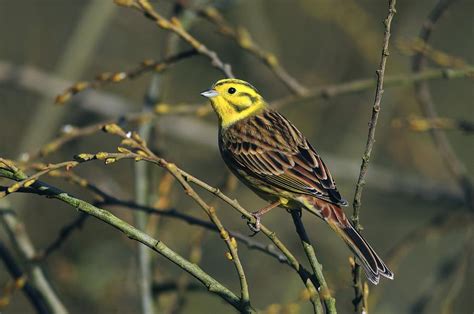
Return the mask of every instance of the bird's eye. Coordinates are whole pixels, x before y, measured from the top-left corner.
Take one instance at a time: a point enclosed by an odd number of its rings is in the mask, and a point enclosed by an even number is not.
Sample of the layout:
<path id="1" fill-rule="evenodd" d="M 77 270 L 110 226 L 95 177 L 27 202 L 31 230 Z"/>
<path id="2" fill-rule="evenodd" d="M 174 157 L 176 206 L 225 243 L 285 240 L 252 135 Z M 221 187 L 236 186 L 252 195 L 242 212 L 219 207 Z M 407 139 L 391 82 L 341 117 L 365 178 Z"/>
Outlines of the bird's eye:
<path id="1" fill-rule="evenodd" d="M 237 90 L 233 87 L 231 87 L 228 89 L 228 93 L 230 94 L 234 94 L 236 91 Z"/>

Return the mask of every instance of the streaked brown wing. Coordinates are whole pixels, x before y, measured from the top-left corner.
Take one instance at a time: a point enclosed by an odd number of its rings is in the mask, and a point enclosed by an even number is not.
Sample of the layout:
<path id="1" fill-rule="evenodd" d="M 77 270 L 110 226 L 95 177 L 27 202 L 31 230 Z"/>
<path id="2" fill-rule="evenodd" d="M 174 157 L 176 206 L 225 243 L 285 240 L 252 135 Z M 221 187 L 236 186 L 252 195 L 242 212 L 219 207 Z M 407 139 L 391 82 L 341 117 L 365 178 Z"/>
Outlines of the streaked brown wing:
<path id="1" fill-rule="evenodd" d="M 286 191 L 297 193 L 313 195 L 329 202 L 343 206 L 347 205 L 347 201 L 343 199 L 338 191 L 329 171 L 317 153 L 300 131 L 278 112 L 271 110 L 266 110 L 257 115 L 238 122 L 226 129 L 221 131 L 220 142 L 221 153 L 229 166 L 240 169 L 252 176 Z"/>

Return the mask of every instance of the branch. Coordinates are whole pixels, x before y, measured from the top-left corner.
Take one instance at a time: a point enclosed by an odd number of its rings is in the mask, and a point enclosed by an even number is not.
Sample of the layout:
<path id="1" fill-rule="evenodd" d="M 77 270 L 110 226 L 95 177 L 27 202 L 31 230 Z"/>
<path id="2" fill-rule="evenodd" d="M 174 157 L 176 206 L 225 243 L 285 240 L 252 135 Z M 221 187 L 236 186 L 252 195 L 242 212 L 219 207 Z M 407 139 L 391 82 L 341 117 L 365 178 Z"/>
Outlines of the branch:
<path id="1" fill-rule="evenodd" d="M 371 78 L 361 79 L 348 82 L 323 86 L 311 89 L 303 96 L 289 96 L 278 99 L 271 102 L 274 107 L 279 108 L 289 105 L 296 102 L 300 102 L 310 100 L 316 98 L 330 98 L 346 94 L 349 94 L 363 91 L 371 89 L 376 86 L 378 80 Z M 447 79 L 470 78 L 474 77 L 474 67 L 470 66 L 462 69 L 431 69 L 412 74 L 406 74 L 387 76 L 384 80 L 384 86 L 387 87 L 401 86 L 413 84 L 417 82 L 439 79 Z"/>
<path id="2" fill-rule="evenodd" d="M 44 249 L 38 253 L 36 255 L 33 259 L 36 263 L 37 260 L 39 262 L 46 259 L 48 257 L 55 251 L 59 249 L 69 237 L 73 231 L 77 230 L 82 228 L 85 222 L 89 216 L 87 214 L 81 213 L 71 222 L 62 227 L 56 239 Z"/>
<path id="3" fill-rule="evenodd" d="M 0 198 L 1 198 L 11 193 L 15 192 L 21 188 L 27 188 L 33 184 L 37 180 L 42 176 L 52 171 L 62 168 L 70 169 L 78 165 L 79 163 L 75 161 L 67 161 L 61 163 L 49 165 L 42 170 L 28 177 L 28 176 L 21 180 L 15 183 L 10 186 L 4 191 L 0 192 Z M 0 167 L 2 163 L 8 166 L 9 162 L 2 158 L 0 158 Z M 20 171 L 17 167 L 15 171 Z"/>
<path id="4" fill-rule="evenodd" d="M 217 9 L 211 6 L 208 6 L 204 8 L 195 10 L 197 14 L 204 18 L 216 26 L 220 34 L 233 40 L 234 40 L 239 47 L 249 52 L 265 64 L 285 85 L 291 92 L 297 95 L 302 96 L 307 93 L 307 88 L 300 83 L 284 69 L 275 55 L 261 48 L 252 38 L 249 32 L 245 28 L 241 27 L 235 28 L 230 25 L 219 12 Z"/>
<path id="5" fill-rule="evenodd" d="M 310 263 L 313 273 L 316 277 L 319 284 L 319 293 L 324 303 L 327 310 L 329 314 L 337 313 L 336 307 L 336 303 L 335 299 L 331 295 L 330 289 L 327 284 L 322 271 L 322 266 L 317 259 L 314 248 L 311 243 L 305 229 L 301 219 L 301 211 L 291 211 L 292 216 L 298 236 L 299 236 L 305 252 Z"/>
<path id="6" fill-rule="evenodd" d="M 136 161 L 144 160 L 155 164 L 165 169 L 175 177 L 181 184 L 187 193 L 203 208 L 205 207 L 196 196 L 194 190 L 191 189 L 187 182 L 195 184 L 215 195 L 220 198 L 235 209 L 251 223 L 255 223 L 255 217 L 241 206 L 237 201 L 231 199 L 219 190 L 198 179 L 174 165 L 161 158 L 157 157 L 154 153 L 150 151 L 146 145 L 139 137 L 136 133 L 125 133 L 121 128 L 116 125 L 108 125 L 104 127 L 104 131 L 108 133 L 117 135 L 123 139 L 121 144 L 130 148 L 118 147 L 119 153 L 110 153 L 102 152 L 95 154 L 80 154 L 74 157 L 80 162 L 85 162 L 96 159 L 102 160 L 107 164 L 113 163 L 122 159 L 133 159 Z M 319 297 L 316 289 L 307 270 L 302 267 L 298 261 L 277 237 L 275 233 L 262 225 L 261 230 L 282 252 L 287 258 L 290 264 L 298 273 L 305 284 L 311 296 L 310 299 L 315 307 L 319 301 Z M 212 219 L 214 209 L 205 208 Z M 228 234 L 221 233 L 228 244 Z M 232 245 L 237 242 L 230 239 Z M 232 248 L 229 248 L 231 252 L 232 256 Z M 245 279 L 241 277 L 241 281 Z"/>
<path id="7" fill-rule="evenodd" d="M 196 265 L 191 263 L 168 247 L 163 242 L 153 238 L 139 230 L 105 210 L 92 205 L 84 201 L 71 196 L 64 191 L 40 181 L 36 181 L 30 186 L 39 192 L 39 194 L 46 195 L 50 198 L 54 198 L 64 202 L 81 211 L 97 218 L 121 231 L 131 239 L 142 243 L 163 256 L 193 276 L 206 286 L 209 291 L 218 295 L 238 310 L 243 310 L 240 298 Z M 24 180 L 28 177 L 19 170 L 15 171 L 12 169 L 0 168 L 0 176 L 18 181 Z"/>
<path id="8" fill-rule="evenodd" d="M 58 92 L 65 89 L 74 84 L 29 66 L 17 66 L 0 60 L 0 82 L 9 82 L 31 91 L 38 93 L 47 97 L 56 97 Z M 347 94 L 360 92 L 371 89 L 376 85 L 376 80 L 369 78 L 342 83 L 327 85 L 310 89 L 305 96 L 292 95 L 271 101 L 272 105 L 277 108 L 316 98 L 329 98 Z M 114 117 L 122 114 L 133 105 L 131 101 L 106 92 L 90 90 L 88 92 L 78 95 L 77 104 L 80 108 L 110 117 Z M 443 79 L 453 79 L 472 78 L 474 74 L 474 68 L 470 66 L 462 69 L 428 69 L 415 74 L 406 74 L 389 76 L 385 76 L 385 87 L 389 87 L 410 85 L 416 82 Z M 161 107 L 160 103 L 155 109 L 158 114 L 191 114 L 199 117 L 204 116 L 211 112 L 209 106 L 171 105 L 165 104 Z"/>
<path id="9" fill-rule="evenodd" d="M 470 179 L 465 166 L 455 153 L 444 131 L 439 129 L 431 129 L 430 134 L 438 151 L 448 169 L 454 177 L 464 194 L 465 202 L 468 208 L 474 209 L 473 185 Z M 414 85 L 416 97 L 425 116 L 429 119 L 437 119 L 438 115 L 428 84 L 424 82 L 419 82 Z M 427 20 L 422 26 L 419 37 L 425 42 L 429 42 L 434 26 L 448 8 L 455 0 L 440 0 L 435 6 L 428 16 Z M 426 61 L 423 53 L 418 53 L 413 56 L 412 71 L 416 74 L 423 70 Z"/>
<path id="10" fill-rule="evenodd" d="M 182 275 L 176 280 L 177 284 L 176 292 L 171 300 L 170 304 L 167 306 L 167 310 L 163 311 L 164 313 L 169 314 L 180 313 L 186 301 L 186 295 L 187 291 L 185 287 L 189 285 L 189 278 Z M 195 233 L 189 240 L 188 255 L 191 262 L 198 264 L 201 262 L 203 254 L 203 245 L 207 235 L 207 229 L 198 229 Z M 237 186 L 237 179 L 228 172 L 227 172 L 224 180 L 219 186 L 226 194 L 235 190 Z M 212 208 L 218 205 L 218 201 L 217 197 L 211 204 Z M 229 233 L 232 237 L 232 233 L 230 230 Z M 283 258 L 287 259 L 283 254 Z"/>
<path id="11" fill-rule="evenodd" d="M 362 194 L 368 169 L 369 162 L 375 141 L 375 135 L 376 127 L 380 110 L 384 84 L 384 77 L 386 64 L 389 53 L 388 49 L 391 32 L 391 26 L 392 20 L 396 12 L 395 6 L 396 4 L 396 0 L 389 0 L 389 11 L 387 17 L 384 21 L 385 29 L 380 63 L 379 68 L 376 72 L 377 76 L 377 83 L 372 113 L 369 123 L 368 137 L 363 157 L 358 180 L 356 186 L 353 204 L 353 211 L 352 222 L 357 231 L 361 231 L 361 226 L 359 222 L 359 215 L 360 211 Z M 361 267 L 356 262 L 353 277 L 353 284 L 355 295 L 353 302 L 356 313 L 361 312 L 367 312 L 367 307 L 360 303 L 364 299 L 363 287 L 361 277 Z"/>
<path id="12" fill-rule="evenodd" d="M 159 208 L 140 205 L 135 202 L 131 201 L 117 199 L 86 180 L 70 171 L 67 172 L 55 170 L 48 172 L 48 176 L 65 179 L 67 181 L 78 186 L 86 189 L 91 192 L 94 196 L 99 198 L 100 200 L 93 203 L 94 206 L 103 207 L 111 207 L 116 206 L 145 212 L 151 215 L 157 215 L 177 219 L 192 225 L 198 226 L 211 231 L 217 232 L 218 230 L 215 225 L 207 221 L 181 212 L 173 208 Z M 286 256 L 280 252 L 271 244 L 266 245 L 250 237 L 235 231 L 229 231 L 229 234 L 243 244 L 249 249 L 259 251 L 276 259 L 281 263 L 290 265 Z M 52 248 L 57 249 L 66 240 L 68 235 L 73 231 L 81 227 L 81 220 L 79 216 L 78 218 L 61 229 L 59 237 L 54 242 L 47 246 L 46 251 L 50 251 L 46 255 L 52 253 Z M 20 188 L 15 192 L 33 193 L 37 194 L 38 192 L 30 188 Z M 32 165 L 34 169 L 43 169 L 48 166 L 42 164 L 38 164 L 39 168 Z M 5 192 L 9 187 L 0 187 L 0 193 Z M 36 259 L 41 259 L 44 253 L 39 253 Z M 0 157 L 0 162 L 3 160 Z"/>
<path id="13" fill-rule="evenodd" d="M 123 82 L 125 80 L 131 80 L 145 73 L 153 71 L 156 73 L 161 73 L 168 69 L 173 65 L 182 60 L 193 56 L 197 54 L 197 52 L 194 48 L 190 50 L 184 51 L 168 57 L 159 61 L 149 59 L 145 60 L 138 66 L 130 70 L 111 73 L 112 72 L 107 72 L 97 75 L 96 79 L 92 81 L 84 81 L 78 82 L 69 87 L 56 97 L 55 102 L 62 105 L 69 101 L 71 97 L 81 92 L 91 89 L 96 89 L 108 84 Z"/>
<path id="14" fill-rule="evenodd" d="M 208 48 L 185 30 L 177 18 L 173 18 L 169 20 L 160 15 L 147 0 L 115 0 L 116 4 L 127 7 L 131 7 L 143 13 L 148 18 L 155 22 L 157 26 L 165 30 L 169 30 L 177 35 L 192 47 L 200 54 L 208 58 L 213 66 L 220 70 L 225 76 L 230 78 L 234 77 L 230 66 L 222 61 L 216 53 Z"/>

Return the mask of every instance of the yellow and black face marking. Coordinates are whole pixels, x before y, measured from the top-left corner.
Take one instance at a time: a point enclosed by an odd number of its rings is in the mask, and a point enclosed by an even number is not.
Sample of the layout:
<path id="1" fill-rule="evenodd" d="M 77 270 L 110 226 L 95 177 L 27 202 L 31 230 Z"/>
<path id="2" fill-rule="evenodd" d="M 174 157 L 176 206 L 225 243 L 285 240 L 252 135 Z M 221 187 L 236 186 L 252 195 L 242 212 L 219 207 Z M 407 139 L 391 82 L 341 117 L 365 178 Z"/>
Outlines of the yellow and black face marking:
<path id="1" fill-rule="evenodd" d="M 223 79 L 214 84 L 212 89 L 200 94 L 211 99 L 211 103 L 218 116 L 222 127 L 227 127 L 235 122 L 255 114 L 264 108 L 266 104 L 262 97 L 259 95 L 257 90 L 250 84 L 244 81 L 235 79 Z"/>

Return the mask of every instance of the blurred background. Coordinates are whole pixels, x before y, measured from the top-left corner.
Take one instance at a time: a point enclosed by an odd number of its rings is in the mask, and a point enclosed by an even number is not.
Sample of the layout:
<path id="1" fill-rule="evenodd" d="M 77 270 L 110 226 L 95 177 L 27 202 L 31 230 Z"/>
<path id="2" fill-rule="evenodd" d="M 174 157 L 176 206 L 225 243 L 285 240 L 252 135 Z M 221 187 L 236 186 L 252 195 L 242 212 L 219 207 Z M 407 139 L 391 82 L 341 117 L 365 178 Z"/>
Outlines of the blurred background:
<path id="1" fill-rule="evenodd" d="M 53 163 L 69 160 L 78 152 L 115 151 L 120 140 L 100 132 L 78 138 L 41 158 L 35 153 L 47 143 L 70 130 L 121 117 L 125 114 L 147 110 L 145 103 L 206 105 L 199 93 L 224 76 L 205 57 L 193 55 L 160 74 L 147 73 L 79 93 L 63 105 L 54 105 L 55 97 L 76 82 L 93 80 L 100 73 L 134 70 L 145 59 L 159 60 L 168 53 L 189 50 L 189 46 L 132 9 L 120 7 L 107 0 L 69 1 L 50 0 L 0 1 L 0 157 L 20 161 Z M 466 203 L 466 194 L 444 161 L 430 134 L 430 122 L 424 119 L 411 82 L 413 55 L 420 51 L 420 43 L 414 41 L 437 0 L 398 1 L 385 79 L 396 76 L 405 84 L 387 83 L 365 190 L 362 197 L 361 220 L 364 235 L 395 273 L 395 281 L 384 280 L 377 286 L 370 286 L 370 309 L 372 313 L 472 313 L 474 283 L 472 229 L 472 209 Z M 217 27 L 188 7 L 215 6 L 229 25 L 238 28 L 240 34 L 249 34 L 261 51 L 273 52 L 284 69 L 308 90 L 373 78 L 379 63 L 387 1 L 367 0 L 294 0 L 177 1 L 151 1 L 163 17 L 177 16 L 190 33 L 230 64 L 236 76 L 252 83 L 269 102 L 276 103 L 293 92 L 259 59 L 219 32 Z M 37 263 L 69 313 L 141 313 L 136 243 L 102 222 L 90 217 L 48 256 Z M 331 170 L 342 195 L 352 203 L 365 143 L 375 89 L 373 85 L 356 91 L 342 92 L 330 97 L 295 97 L 279 109 L 309 138 Z M 217 151 L 217 122 L 214 114 L 199 114 L 159 115 L 147 126 L 124 122 L 124 129 L 147 131 L 150 125 L 149 146 L 170 161 L 216 187 L 227 181 L 228 173 Z M 131 161 L 122 161 L 109 166 L 97 161 L 77 167 L 74 172 L 117 198 L 175 210 L 206 219 L 205 214 L 158 167 L 141 168 Z M 226 247 L 218 235 L 176 219 L 155 216 L 146 223 L 128 208 L 109 207 L 114 214 L 142 228 L 187 258 L 194 253 L 202 268 L 237 293 L 240 286 L 232 263 L 225 258 Z M 275 259 L 240 244 L 238 249 L 249 281 L 252 305 L 269 313 L 311 313 L 310 302 L 299 300 L 304 286 L 295 272 Z M 454 1 L 436 25 L 426 52 L 427 69 L 467 70 L 474 61 L 474 1 L 461 0 Z M 474 91 L 472 78 L 462 75 L 458 78 L 429 80 L 429 87 L 439 116 L 447 119 L 442 126 L 457 159 L 464 164 L 469 178 L 474 172 L 472 130 L 458 127 L 474 122 L 472 106 Z M 199 287 L 200 283 L 157 254 L 151 253 L 151 278 L 155 286 L 154 305 L 156 313 L 222 313 L 234 313 L 234 309 Z M 2 206 L 13 209 L 39 253 L 51 244 L 64 226 L 76 220 L 80 213 L 60 202 L 33 195 L 17 194 L 8 195 Z M 302 216 L 341 314 L 352 312 L 353 290 L 348 248 L 318 219 L 307 214 Z M 308 265 L 289 214 L 277 209 L 262 219 L 304 264 Z M 1 313 L 30 313 L 35 311 L 21 291 L 7 291 L 12 279 L 6 269 L 0 266 L 0 287 L 5 287 L 0 308 Z M 227 228 L 249 235 L 248 227 L 238 213 L 205 191 L 198 190 L 205 200 L 216 204 L 218 214 Z M 261 208 L 265 203 L 240 183 L 227 193 L 251 211 Z M 95 199 L 86 189 L 65 180 L 45 176 L 43 180 L 91 203 Z M 0 240 L 25 269 L 29 269 L 1 227 Z M 139 196 L 136 175 L 141 171 L 148 173 L 149 194 Z M 192 288 L 177 295 L 175 285 L 181 281 Z M 268 244 L 266 236 L 259 234 L 254 239 Z M 2 187 L 12 182 L 0 180 Z M 345 213 L 352 215 L 352 206 Z"/>

